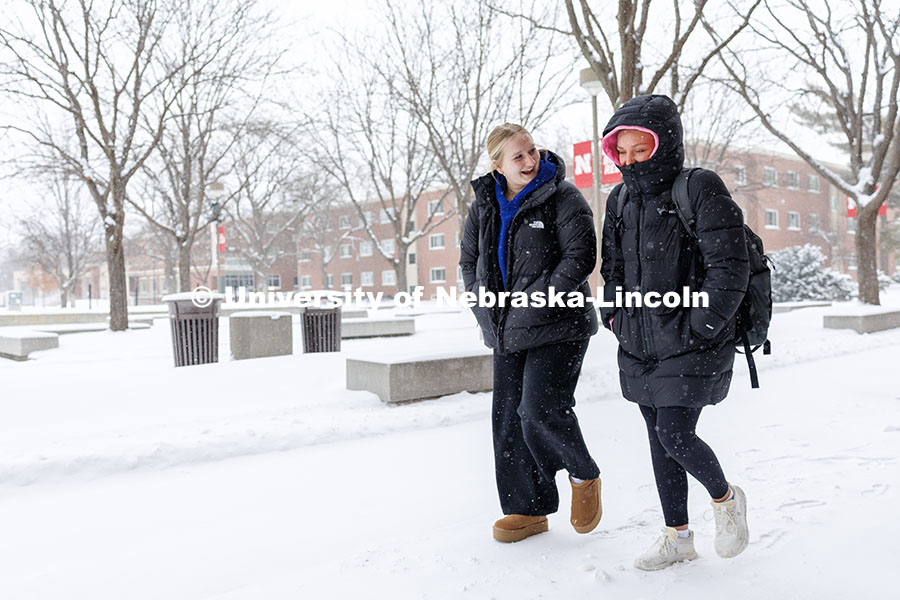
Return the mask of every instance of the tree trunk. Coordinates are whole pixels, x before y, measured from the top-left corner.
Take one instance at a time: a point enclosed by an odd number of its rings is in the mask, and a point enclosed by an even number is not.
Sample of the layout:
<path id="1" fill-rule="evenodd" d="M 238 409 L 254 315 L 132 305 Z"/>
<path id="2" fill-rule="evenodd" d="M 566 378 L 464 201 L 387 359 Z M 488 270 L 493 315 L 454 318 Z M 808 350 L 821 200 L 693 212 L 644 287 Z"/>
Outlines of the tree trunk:
<path id="1" fill-rule="evenodd" d="M 191 265 L 191 246 L 185 242 L 179 242 L 178 248 L 179 292 L 187 292 L 191 290 L 191 275 L 190 271 Z"/>
<path id="2" fill-rule="evenodd" d="M 877 275 L 876 252 L 876 237 L 877 209 L 873 206 L 859 207 L 858 213 L 859 217 L 857 226 L 856 239 L 858 290 L 859 302 L 876 305 L 880 304 Z"/>
<path id="3" fill-rule="evenodd" d="M 63 309 L 67 308 L 68 302 L 68 295 L 66 287 L 60 285 L 60 290 L 61 298 L 60 305 Z"/>
<path id="4" fill-rule="evenodd" d="M 399 264 L 394 265 L 397 276 L 397 283 L 398 291 L 408 292 L 407 268 L 406 264 L 408 260 L 407 255 L 409 251 L 401 251 L 399 259 Z"/>
<path id="5" fill-rule="evenodd" d="M 107 225 L 105 238 L 106 242 L 107 260 L 109 274 L 110 330 L 115 331 L 123 331 L 127 329 L 128 325 L 126 272 L 124 250 L 121 240 L 121 226 L 112 226 Z"/>

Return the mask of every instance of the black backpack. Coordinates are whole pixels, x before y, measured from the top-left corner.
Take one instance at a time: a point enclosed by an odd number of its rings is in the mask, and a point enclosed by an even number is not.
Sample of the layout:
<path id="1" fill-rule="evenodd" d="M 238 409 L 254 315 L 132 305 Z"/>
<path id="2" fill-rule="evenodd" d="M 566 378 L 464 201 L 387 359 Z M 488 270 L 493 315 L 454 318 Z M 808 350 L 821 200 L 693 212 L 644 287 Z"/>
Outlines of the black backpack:
<path id="1" fill-rule="evenodd" d="M 748 286 L 737 313 L 737 334 L 735 340 L 738 352 L 743 351 L 747 358 L 752 388 L 759 388 L 758 375 L 752 354 L 762 346 L 764 355 L 771 354 L 771 343 L 768 339 L 767 335 L 772 313 L 772 305 L 770 261 L 764 252 L 762 241 L 745 222 L 744 227 L 750 271 Z M 696 169 L 683 169 L 673 182 L 672 195 L 678 217 L 693 240 L 697 242 L 696 226 L 693 208 L 688 191 L 688 183 L 691 175 Z M 621 222 L 623 209 L 627 196 L 627 188 L 621 183 L 616 198 L 616 222 Z"/>

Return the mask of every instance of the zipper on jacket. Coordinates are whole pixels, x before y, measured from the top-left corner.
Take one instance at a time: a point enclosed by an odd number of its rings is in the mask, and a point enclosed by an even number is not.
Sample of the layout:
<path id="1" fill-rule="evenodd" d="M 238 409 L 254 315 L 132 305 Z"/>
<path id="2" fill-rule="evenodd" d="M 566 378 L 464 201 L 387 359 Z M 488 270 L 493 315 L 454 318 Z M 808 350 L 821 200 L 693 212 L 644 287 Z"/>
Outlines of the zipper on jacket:
<path id="1" fill-rule="evenodd" d="M 641 254 L 642 246 L 642 235 L 644 219 L 643 195 L 639 193 L 637 206 L 639 213 L 639 218 L 637 234 L 637 257 L 638 279 L 640 287 L 639 291 L 643 294 L 645 290 L 643 278 L 643 274 Z M 655 363 L 657 360 L 655 351 L 652 345 L 651 338 L 648 332 L 650 331 L 650 321 L 649 314 L 642 305 L 640 309 L 641 319 L 642 338 L 645 345 L 645 350 L 650 360 Z"/>

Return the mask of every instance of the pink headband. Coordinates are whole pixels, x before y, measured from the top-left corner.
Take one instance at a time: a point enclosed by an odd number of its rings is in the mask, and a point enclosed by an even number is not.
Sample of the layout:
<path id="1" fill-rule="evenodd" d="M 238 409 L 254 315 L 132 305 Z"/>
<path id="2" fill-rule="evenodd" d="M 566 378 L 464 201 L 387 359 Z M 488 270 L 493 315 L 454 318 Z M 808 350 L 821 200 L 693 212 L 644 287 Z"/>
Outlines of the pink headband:
<path id="1" fill-rule="evenodd" d="M 659 139 L 657 134 L 650 129 L 638 126 L 630 126 L 625 125 L 618 126 L 608 133 L 602 140 L 602 150 L 617 166 L 621 166 L 616 148 L 618 133 L 623 130 L 635 130 L 650 134 L 654 140 L 654 147 L 651 153 L 650 158 L 655 154 L 659 146 Z"/>

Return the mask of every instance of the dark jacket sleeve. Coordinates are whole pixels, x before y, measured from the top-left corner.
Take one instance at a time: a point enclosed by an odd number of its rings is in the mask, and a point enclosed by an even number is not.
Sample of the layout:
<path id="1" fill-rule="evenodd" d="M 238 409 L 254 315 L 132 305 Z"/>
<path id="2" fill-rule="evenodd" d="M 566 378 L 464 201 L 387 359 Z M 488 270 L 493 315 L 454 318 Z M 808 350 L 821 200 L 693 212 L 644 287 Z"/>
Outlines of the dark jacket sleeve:
<path id="1" fill-rule="evenodd" d="M 476 266 L 479 254 L 478 241 L 478 224 L 479 220 L 478 213 L 478 202 L 474 201 L 470 206 L 465 219 L 463 234 L 460 246 L 460 258 L 459 265 L 463 276 L 464 286 L 466 291 L 473 291 L 476 280 Z"/>
<path id="2" fill-rule="evenodd" d="M 561 252 L 560 261 L 549 277 L 549 284 L 558 292 L 566 293 L 577 290 L 588 279 L 596 264 L 597 255 L 596 244 L 596 236 L 591 209 L 582 195 L 575 187 L 568 183 L 562 183 L 557 207 L 556 224 L 557 236 Z"/>
<path id="3" fill-rule="evenodd" d="M 603 226 L 601 248 L 601 267 L 600 271 L 604 281 L 603 298 L 606 303 L 614 302 L 616 286 L 624 287 L 624 261 L 622 257 L 621 248 L 615 228 L 616 223 L 615 208 L 619 193 L 623 184 L 619 184 L 607 198 L 605 217 Z M 610 330 L 610 320 L 614 314 L 616 308 L 600 306 L 602 325 Z"/>
<path id="4" fill-rule="evenodd" d="M 735 315 L 747 288 L 749 277 L 749 265 L 741 210 L 733 200 L 721 179 L 713 171 L 701 170 L 691 178 L 689 192 L 694 200 L 697 240 L 705 272 L 701 291 L 709 295 L 709 308 L 694 307 L 690 312 L 690 324 L 694 332 L 702 338 L 714 339 Z"/>

